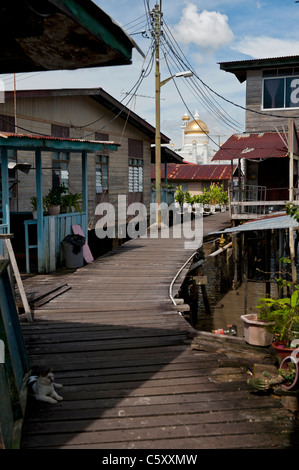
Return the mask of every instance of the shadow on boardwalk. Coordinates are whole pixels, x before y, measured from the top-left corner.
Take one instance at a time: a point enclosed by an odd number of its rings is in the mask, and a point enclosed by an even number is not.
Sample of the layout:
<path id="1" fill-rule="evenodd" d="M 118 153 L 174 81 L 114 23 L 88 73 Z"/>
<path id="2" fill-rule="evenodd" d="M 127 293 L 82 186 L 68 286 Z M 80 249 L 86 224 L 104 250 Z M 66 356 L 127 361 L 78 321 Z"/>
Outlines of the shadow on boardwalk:
<path id="1" fill-rule="evenodd" d="M 182 239 L 148 239 L 129 242 L 112 254 L 99 259 L 68 277 L 70 289 L 35 311 L 33 324 L 22 324 L 32 367 L 43 364 L 53 366 L 57 381 L 65 385 L 60 392 L 64 400 L 54 405 L 29 400 L 23 430 L 22 449 L 179 449 L 275 448 L 298 447 L 298 436 L 293 415 L 282 406 L 277 398 L 256 394 L 247 385 L 247 371 L 243 365 L 222 354 L 201 349 L 193 350 L 190 345 L 196 332 L 173 308 L 168 295 L 169 283 L 190 254 L 182 248 Z"/>

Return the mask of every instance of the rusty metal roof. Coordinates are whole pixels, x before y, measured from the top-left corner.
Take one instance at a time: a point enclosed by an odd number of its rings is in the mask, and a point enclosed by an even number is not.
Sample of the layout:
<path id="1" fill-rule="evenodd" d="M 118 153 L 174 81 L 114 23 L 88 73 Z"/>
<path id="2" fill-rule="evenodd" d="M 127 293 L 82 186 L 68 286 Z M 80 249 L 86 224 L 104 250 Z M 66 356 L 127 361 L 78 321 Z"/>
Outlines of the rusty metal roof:
<path id="1" fill-rule="evenodd" d="M 0 132 L 0 147 L 17 148 L 27 150 L 33 150 L 37 148 L 48 150 L 55 150 L 79 152 L 84 150 L 89 151 L 94 151 L 104 149 L 104 148 L 117 151 L 120 144 L 110 141 L 103 141 L 87 140 L 71 138 L 65 138 L 41 135 L 18 134 L 6 132 Z"/>
<path id="2" fill-rule="evenodd" d="M 169 163 L 167 166 L 167 179 L 170 180 L 188 181 L 209 180 L 214 181 L 229 180 L 231 177 L 231 164 L 219 164 L 221 165 L 211 164 L 204 165 L 198 164 L 177 164 Z M 161 178 L 164 179 L 165 171 L 165 166 L 163 163 L 161 166 Z M 155 179 L 155 165 L 152 165 L 152 179 Z M 237 167 L 235 165 L 232 170 L 235 171 Z"/>
<path id="3" fill-rule="evenodd" d="M 272 158 L 287 157 L 288 155 L 287 140 L 288 138 L 286 134 L 275 132 L 262 132 L 258 133 L 245 133 L 232 135 L 222 146 L 220 150 L 218 150 L 212 159 L 212 161 L 227 160 L 240 159 L 244 158 L 249 159 L 259 159 Z"/>

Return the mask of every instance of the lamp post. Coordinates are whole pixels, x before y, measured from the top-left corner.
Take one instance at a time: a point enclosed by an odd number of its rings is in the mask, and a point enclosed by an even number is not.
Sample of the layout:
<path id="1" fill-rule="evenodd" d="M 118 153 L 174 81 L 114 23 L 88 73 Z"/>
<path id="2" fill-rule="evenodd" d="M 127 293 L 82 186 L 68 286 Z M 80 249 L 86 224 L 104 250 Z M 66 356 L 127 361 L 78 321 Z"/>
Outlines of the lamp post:
<path id="1" fill-rule="evenodd" d="M 161 141 L 160 118 L 160 92 L 163 85 L 175 77 L 190 77 L 194 74 L 190 71 L 180 72 L 169 77 L 161 82 L 160 75 L 160 58 L 159 54 L 160 32 L 160 18 L 161 12 L 157 3 L 155 6 L 155 109 L 156 125 L 155 138 L 155 182 L 157 211 L 156 218 L 158 229 L 161 229 L 161 213 L 160 209 L 161 199 Z"/>

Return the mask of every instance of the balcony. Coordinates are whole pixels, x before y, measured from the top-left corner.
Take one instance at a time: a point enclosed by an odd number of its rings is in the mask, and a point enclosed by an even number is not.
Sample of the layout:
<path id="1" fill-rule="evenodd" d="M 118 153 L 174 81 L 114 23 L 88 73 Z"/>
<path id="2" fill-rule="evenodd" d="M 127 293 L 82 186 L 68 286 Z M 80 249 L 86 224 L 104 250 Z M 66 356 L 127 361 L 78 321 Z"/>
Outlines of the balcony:
<path id="1" fill-rule="evenodd" d="M 288 197 L 289 188 L 267 188 L 266 186 L 248 185 L 244 184 L 241 188 L 235 187 L 229 191 L 229 205 L 230 215 L 232 219 L 257 219 L 262 218 L 266 215 L 271 213 L 285 210 L 286 206 L 290 201 Z M 295 204 L 299 204 L 299 191 L 294 189 L 294 197 L 292 201 Z"/>

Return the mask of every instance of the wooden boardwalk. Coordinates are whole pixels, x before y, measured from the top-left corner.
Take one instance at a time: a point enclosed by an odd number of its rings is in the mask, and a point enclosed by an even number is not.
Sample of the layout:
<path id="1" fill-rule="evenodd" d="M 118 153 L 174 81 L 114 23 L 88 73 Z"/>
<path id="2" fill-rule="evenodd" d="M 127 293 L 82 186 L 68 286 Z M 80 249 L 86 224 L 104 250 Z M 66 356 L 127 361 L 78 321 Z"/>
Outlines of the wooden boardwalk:
<path id="1" fill-rule="evenodd" d="M 282 406 L 276 397 L 254 394 L 248 386 L 246 370 L 239 364 L 230 364 L 221 354 L 190 348 L 194 331 L 184 318 L 175 311 L 168 295 L 169 285 L 178 270 L 192 253 L 183 249 L 183 239 L 148 239 L 131 240 L 115 251 L 78 270 L 66 278 L 70 288 L 35 311 L 33 324 L 22 323 L 32 367 L 44 365 L 53 366 L 57 382 L 65 385 L 60 392 L 64 399 L 55 405 L 29 401 L 23 430 L 22 449 L 204 449 L 298 447 L 298 440 L 292 414 Z M 213 216 L 205 219 L 205 232 L 220 228 L 226 220 L 220 215 L 218 221 Z"/>

